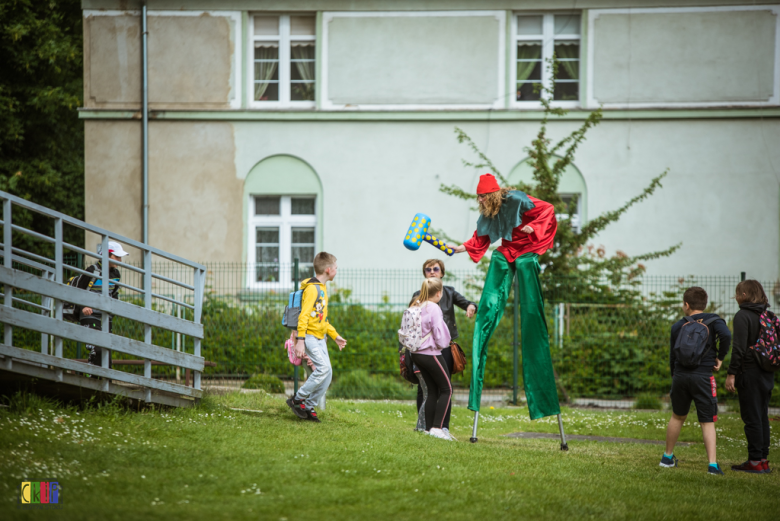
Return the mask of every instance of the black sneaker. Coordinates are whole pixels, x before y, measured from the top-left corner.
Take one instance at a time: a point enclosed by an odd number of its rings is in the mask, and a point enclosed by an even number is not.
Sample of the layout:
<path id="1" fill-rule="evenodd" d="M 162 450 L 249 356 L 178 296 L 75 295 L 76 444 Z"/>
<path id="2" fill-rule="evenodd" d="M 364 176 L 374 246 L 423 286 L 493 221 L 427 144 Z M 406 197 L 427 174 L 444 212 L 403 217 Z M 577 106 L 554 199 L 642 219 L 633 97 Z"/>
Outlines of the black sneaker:
<path id="1" fill-rule="evenodd" d="M 724 475 L 724 473 L 718 464 L 714 465 L 716 466 L 710 465 L 708 467 L 708 472 L 709 474 L 720 475 Z"/>
<path id="2" fill-rule="evenodd" d="M 305 419 L 309 421 L 320 423 L 321 421 L 318 417 L 316 411 L 312 409 L 310 410 L 307 409 L 306 412 L 307 415 Z"/>
<path id="3" fill-rule="evenodd" d="M 307 419 L 308 415 L 304 405 L 303 401 L 299 401 L 294 398 L 295 397 L 291 397 L 286 400 L 287 405 L 292 409 L 296 416 L 302 419 Z"/>

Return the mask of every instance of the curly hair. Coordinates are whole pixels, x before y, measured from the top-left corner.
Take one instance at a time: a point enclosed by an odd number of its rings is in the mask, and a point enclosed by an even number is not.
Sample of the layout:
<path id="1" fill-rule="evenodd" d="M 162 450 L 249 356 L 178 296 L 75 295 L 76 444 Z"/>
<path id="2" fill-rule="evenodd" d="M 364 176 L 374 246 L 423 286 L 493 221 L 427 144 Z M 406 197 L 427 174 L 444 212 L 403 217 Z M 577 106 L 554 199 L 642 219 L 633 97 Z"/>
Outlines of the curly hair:
<path id="1" fill-rule="evenodd" d="M 502 188 L 498 191 L 487 194 L 483 194 L 485 198 L 483 202 L 479 203 L 479 210 L 480 214 L 488 218 L 493 218 L 499 213 L 501 206 L 508 193 L 512 189 L 506 188 Z"/>

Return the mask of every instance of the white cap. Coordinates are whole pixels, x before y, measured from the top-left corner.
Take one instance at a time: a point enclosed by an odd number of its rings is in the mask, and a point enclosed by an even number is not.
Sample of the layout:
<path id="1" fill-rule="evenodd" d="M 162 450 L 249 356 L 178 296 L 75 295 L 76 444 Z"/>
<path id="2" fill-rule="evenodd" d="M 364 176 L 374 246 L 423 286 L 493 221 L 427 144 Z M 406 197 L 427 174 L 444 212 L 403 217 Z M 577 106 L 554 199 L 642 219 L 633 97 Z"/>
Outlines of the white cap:
<path id="1" fill-rule="evenodd" d="M 108 244 L 109 254 L 112 254 L 118 257 L 123 257 L 130 254 L 123 249 L 121 244 L 115 241 L 109 241 Z M 102 245 L 99 244 L 97 248 L 97 253 L 102 255 Z"/>

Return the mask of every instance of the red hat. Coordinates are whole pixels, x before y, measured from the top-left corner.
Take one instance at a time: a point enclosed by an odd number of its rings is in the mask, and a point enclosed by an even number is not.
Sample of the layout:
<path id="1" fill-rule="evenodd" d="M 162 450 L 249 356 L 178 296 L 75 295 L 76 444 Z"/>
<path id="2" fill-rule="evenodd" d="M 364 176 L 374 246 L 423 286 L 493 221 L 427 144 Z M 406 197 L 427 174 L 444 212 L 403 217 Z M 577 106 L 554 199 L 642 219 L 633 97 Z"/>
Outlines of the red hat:
<path id="1" fill-rule="evenodd" d="M 482 195 L 492 193 L 500 190 L 498 183 L 493 175 L 489 173 L 480 176 L 480 178 L 477 189 L 477 194 Z"/>

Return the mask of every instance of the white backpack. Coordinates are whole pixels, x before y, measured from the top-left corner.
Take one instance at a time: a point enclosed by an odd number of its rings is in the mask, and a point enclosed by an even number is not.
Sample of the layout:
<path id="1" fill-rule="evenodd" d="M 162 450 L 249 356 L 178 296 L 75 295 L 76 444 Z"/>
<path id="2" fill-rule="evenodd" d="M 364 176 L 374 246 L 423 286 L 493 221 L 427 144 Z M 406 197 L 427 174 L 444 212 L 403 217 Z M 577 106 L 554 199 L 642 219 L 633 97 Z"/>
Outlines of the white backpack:
<path id="1" fill-rule="evenodd" d="M 432 332 L 424 336 L 422 335 L 421 316 L 424 306 L 428 304 L 427 302 L 420 306 L 414 306 L 409 308 L 404 311 L 401 326 L 398 332 L 399 341 L 405 349 L 410 352 L 414 352 L 418 350 L 423 341 L 430 337 Z"/>

